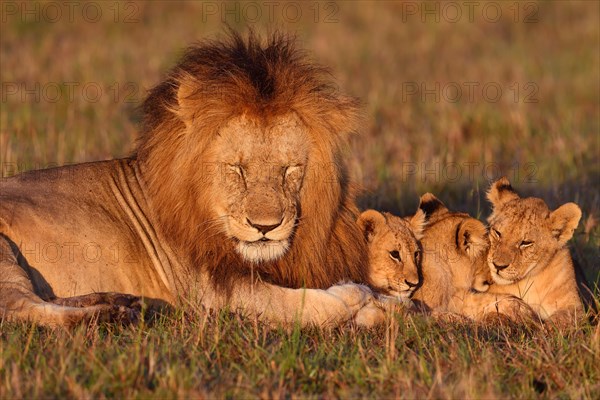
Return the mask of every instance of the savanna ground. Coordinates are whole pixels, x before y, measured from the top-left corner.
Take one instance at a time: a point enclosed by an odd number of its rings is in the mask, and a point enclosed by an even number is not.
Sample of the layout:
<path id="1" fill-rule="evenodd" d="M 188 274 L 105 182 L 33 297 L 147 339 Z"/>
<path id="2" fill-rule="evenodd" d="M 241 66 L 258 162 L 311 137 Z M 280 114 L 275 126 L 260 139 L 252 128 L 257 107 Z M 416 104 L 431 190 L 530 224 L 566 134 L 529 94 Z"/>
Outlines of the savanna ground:
<path id="1" fill-rule="evenodd" d="M 361 98 L 365 107 L 365 125 L 350 147 L 352 171 L 365 188 L 360 204 L 404 214 L 413 213 L 421 193 L 432 191 L 452 209 L 467 211 L 483 220 L 490 212 L 483 196 L 490 180 L 506 174 L 521 194 L 542 196 L 552 208 L 571 200 L 582 207 L 583 218 L 569 246 L 597 299 L 600 276 L 600 183 L 600 6 L 598 2 L 477 2 L 473 7 L 463 3 L 379 2 L 330 3 L 268 2 L 241 3 L 227 2 L 84 2 L 71 6 L 61 2 L 1 2 L 0 48 L 1 100 L 0 121 L 0 161 L 3 177 L 28 169 L 124 156 L 133 148 L 137 126 L 135 107 L 192 40 L 222 35 L 222 22 L 243 30 L 249 23 L 262 33 L 275 26 L 298 34 L 300 42 L 316 60 L 331 67 L 341 89 Z M 43 397 L 360 397 L 495 398 L 499 397 L 600 398 L 600 331 L 598 326 L 583 326 L 567 335 L 518 327 L 438 323 L 421 316 L 392 315 L 385 326 L 369 331 L 348 327 L 336 330 L 268 330 L 254 321 L 226 313 L 211 316 L 192 308 L 135 327 L 93 326 L 58 332 L 23 324 L 0 323 L 0 398 Z"/>

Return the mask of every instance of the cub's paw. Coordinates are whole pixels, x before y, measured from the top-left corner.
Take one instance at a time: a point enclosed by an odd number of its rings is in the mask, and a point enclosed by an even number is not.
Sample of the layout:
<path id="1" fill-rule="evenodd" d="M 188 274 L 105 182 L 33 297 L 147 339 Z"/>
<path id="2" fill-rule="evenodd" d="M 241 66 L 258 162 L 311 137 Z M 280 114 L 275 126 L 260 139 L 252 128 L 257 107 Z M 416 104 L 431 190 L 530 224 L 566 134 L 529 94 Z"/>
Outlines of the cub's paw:
<path id="1" fill-rule="evenodd" d="M 544 323 L 544 329 L 548 332 L 552 332 L 557 331 L 562 334 L 565 334 L 569 332 L 577 329 L 583 325 L 584 325 L 588 322 L 584 318 L 584 314 L 578 316 L 576 310 L 560 310 L 551 315 Z"/>
<path id="2" fill-rule="evenodd" d="M 530 306 L 520 299 L 513 296 L 506 296 L 508 297 L 498 298 L 496 305 L 496 309 L 498 313 L 504 315 L 513 321 L 518 322 L 532 322 L 539 319 L 537 315 Z"/>
<path id="3" fill-rule="evenodd" d="M 447 311 L 443 311 L 433 310 L 429 314 L 435 321 L 439 323 L 458 324 L 466 324 L 472 320 L 466 316 L 456 313 Z"/>

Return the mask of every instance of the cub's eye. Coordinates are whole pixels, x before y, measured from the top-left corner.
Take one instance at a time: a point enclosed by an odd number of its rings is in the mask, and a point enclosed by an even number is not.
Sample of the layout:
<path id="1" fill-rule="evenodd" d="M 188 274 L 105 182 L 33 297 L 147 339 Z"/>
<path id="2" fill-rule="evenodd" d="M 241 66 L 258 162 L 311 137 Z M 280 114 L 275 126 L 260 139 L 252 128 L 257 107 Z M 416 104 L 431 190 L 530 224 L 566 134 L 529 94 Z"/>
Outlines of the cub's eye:
<path id="1" fill-rule="evenodd" d="M 533 245 L 534 243 L 531 241 L 524 240 L 520 242 L 519 247 L 522 249 L 527 248 Z"/>
<path id="2" fill-rule="evenodd" d="M 400 256 L 399 251 L 395 250 L 394 251 L 390 251 L 389 254 L 392 259 L 399 262 L 400 261 Z"/>
<path id="3" fill-rule="evenodd" d="M 500 239 L 502 235 L 501 234 L 499 231 L 493 228 L 492 228 L 491 232 L 493 237 L 494 237 L 498 239 Z"/>

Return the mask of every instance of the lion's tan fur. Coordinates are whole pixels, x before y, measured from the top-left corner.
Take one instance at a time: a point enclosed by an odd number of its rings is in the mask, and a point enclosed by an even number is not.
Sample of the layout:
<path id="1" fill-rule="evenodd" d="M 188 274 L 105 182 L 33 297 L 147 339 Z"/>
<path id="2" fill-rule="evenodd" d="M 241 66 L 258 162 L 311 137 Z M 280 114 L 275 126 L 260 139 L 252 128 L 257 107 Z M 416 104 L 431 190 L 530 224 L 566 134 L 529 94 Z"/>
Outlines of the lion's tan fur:
<path id="1" fill-rule="evenodd" d="M 77 165 L 23 174 L 0 182 L 0 312 L 10 319 L 28 319 L 45 324 L 62 324 L 88 316 L 97 309 L 65 307 L 57 298 L 100 292 L 120 292 L 152 298 L 158 302 L 200 304 L 208 308 L 229 307 L 272 321 L 289 322 L 299 317 L 301 324 L 333 324 L 348 320 L 372 297 L 367 287 L 352 283 L 331 286 L 343 280 L 368 284 L 366 244 L 356 223 L 358 213 L 354 203 L 353 189 L 341 155 L 349 133 L 357 129 L 357 101 L 337 92 L 326 69 L 311 63 L 290 37 L 275 33 L 265 45 L 252 32 L 246 40 L 232 32 L 227 40 L 202 42 L 188 49 L 179 64 L 150 93 L 143 105 L 143 126 L 136 150 L 130 158 Z M 47 256 L 47 249 L 59 251 L 58 256 Z"/>
<path id="2" fill-rule="evenodd" d="M 574 268 L 569 251 L 566 245 L 577 226 L 581 216 L 580 208 L 575 203 L 567 203 L 552 212 L 540 198 L 522 198 L 515 192 L 507 179 L 503 178 L 493 183 L 488 193 L 488 198 L 492 204 L 493 211 L 489 218 L 491 247 L 487 258 L 489 270 L 495 282 L 490 288 L 490 293 L 507 293 L 520 297 L 536 311 L 542 319 L 551 321 L 560 327 L 571 326 L 583 315 L 583 305 L 578 294 Z"/>

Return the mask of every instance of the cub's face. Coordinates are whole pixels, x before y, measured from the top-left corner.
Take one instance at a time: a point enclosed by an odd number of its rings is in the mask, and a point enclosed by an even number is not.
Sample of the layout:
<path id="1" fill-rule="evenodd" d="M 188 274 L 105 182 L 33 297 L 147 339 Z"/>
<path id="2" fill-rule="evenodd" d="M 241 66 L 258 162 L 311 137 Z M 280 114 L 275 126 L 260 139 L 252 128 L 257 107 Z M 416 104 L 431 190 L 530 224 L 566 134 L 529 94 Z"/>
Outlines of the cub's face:
<path id="1" fill-rule="evenodd" d="M 367 210 L 360 215 L 358 222 L 368 242 L 369 254 L 369 267 L 371 283 L 377 291 L 394 296 L 406 299 L 412 295 L 419 283 L 419 271 L 421 259 L 421 247 L 418 239 L 421 235 L 424 223 L 424 214 L 420 211 L 409 221 L 400 218 L 387 213 L 382 214 L 374 210 Z"/>
<path id="2" fill-rule="evenodd" d="M 489 247 L 486 228 L 481 222 L 465 213 L 451 211 L 436 197 L 429 192 L 421 196 L 419 208 L 427 214 L 427 225 L 421 240 L 424 251 L 423 268 L 435 275 L 440 271 L 449 271 L 452 281 L 447 283 L 457 288 L 472 288 L 478 291 L 488 291 L 491 279 L 486 260 L 487 251 Z"/>
<path id="3" fill-rule="evenodd" d="M 254 262 L 273 261 L 284 255 L 289 247 L 297 222 L 298 213 L 300 208 L 300 195 L 309 155 L 308 145 L 310 141 L 305 127 L 294 114 L 279 119 L 267 126 L 262 125 L 256 121 L 243 117 L 234 118 L 220 130 L 209 158 L 214 161 L 205 167 L 213 169 L 212 173 L 203 174 L 211 179 L 215 196 L 213 200 L 214 213 L 218 216 L 216 223 L 221 223 L 228 238 L 235 242 L 237 251 L 244 259 Z"/>
<path id="4" fill-rule="evenodd" d="M 519 199 L 508 204 L 490 220 L 489 234 L 491 245 L 488 255 L 488 265 L 494 281 L 501 284 L 509 284 L 520 280 L 524 278 L 539 265 L 547 263 L 559 247 L 557 241 L 553 238 L 550 230 L 546 225 L 549 212 L 543 201 L 536 199 Z"/>
<path id="5" fill-rule="evenodd" d="M 568 203 L 551 212 L 543 200 L 536 198 L 520 198 L 514 191 L 507 180 L 503 178 L 492 185 L 488 196 L 494 207 L 493 213 L 488 220 L 491 246 L 488 255 L 488 264 L 493 280 L 499 284 L 510 284 L 521 280 L 532 274 L 544 269 L 550 262 L 558 250 L 562 249 L 572 236 L 581 216 L 581 212 L 578 206 L 573 203 Z"/>
<path id="6" fill-rule="evenodd" d="M 475 290 L 480 292 L 484 292 L 488 290 L 490 286 L 494 281 L 487 261 L 487 253 L 484 252 L 473 264 L 474 266 L 474 274 L 471 286 Z"/>

